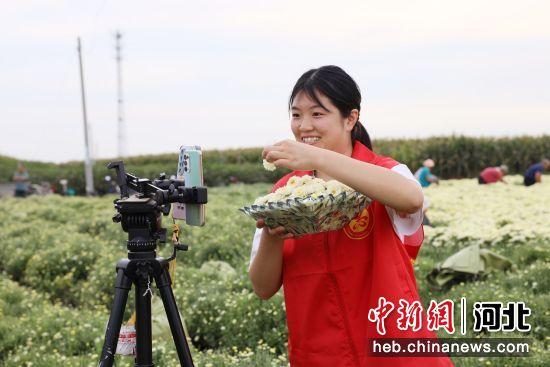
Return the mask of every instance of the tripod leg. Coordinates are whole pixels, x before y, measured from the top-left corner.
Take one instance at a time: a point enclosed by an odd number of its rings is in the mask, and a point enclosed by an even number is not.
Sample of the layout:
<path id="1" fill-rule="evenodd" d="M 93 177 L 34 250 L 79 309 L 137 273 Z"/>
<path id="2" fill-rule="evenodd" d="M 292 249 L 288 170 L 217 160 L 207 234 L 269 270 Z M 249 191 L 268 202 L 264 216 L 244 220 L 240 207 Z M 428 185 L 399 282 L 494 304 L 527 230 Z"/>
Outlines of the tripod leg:
<path id="1" fill-rule="evenodd" d="M 186 367 L 194 367 L 190 350 L 187 341 L 173 292 L 171 286 L 171 281 L 167 264 L 166 265 L 161 272 L 155 276 L 156 283 L 160 293 L 167 316 L 174 341 L 177 351 L 181 366 Z"/>
<path id="2" fill-rule="evenodd" d="M 153 367 L 154 365 L 152 359 L 152 332 L 151 309 L 151 292 L 149 276 L 142 276 L 137 278 L 135 291 L 136 305 L 136 352 L 135 367 Z"/>
<path id="3" fill-rule="evenodd" d="M 117 277 L 115 283 L 115 293 L 114 300 L 107 326 L 104 342 L 100 359 L 99 367 L 111 367 L 113 364 L 120 331 L 122 323 L 124 311 L 128 298 L 128 294 L 132 284 L 131 280 L 124 273 L 124 269 L 117 266 Z"/>

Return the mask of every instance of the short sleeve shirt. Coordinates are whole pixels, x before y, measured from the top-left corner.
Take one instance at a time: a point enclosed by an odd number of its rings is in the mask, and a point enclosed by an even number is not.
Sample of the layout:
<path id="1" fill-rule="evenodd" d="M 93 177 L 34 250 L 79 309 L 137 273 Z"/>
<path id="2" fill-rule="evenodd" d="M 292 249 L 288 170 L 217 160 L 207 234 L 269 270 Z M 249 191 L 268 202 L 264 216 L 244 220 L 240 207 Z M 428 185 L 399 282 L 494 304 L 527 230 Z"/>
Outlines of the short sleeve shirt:
<path id="1" fill-rule="evenodd" d="M 543 172 L 544 168 L 543 164 L 542 163 L 538 163 L 530 166 L 528 170 L 526 171 L 525 176 L 527 178 L 532 179 L 530 180 L 535 180 L 535 177 L 536 173 L 540 173 Z"/>
<path id="2" fill-rule="evenodd" d="M 495 183 L 501 180 L 503 176 L 501 170 L 497 167 L 489 167 L 485 169 L 480 173 L 480 177 L 487 183 Z"/>
<path id="3" fill-rule="evenodd" d="M 422 187 L 427 187 L 431 185 L 431 183 L 428 179 L 431 175 L 430 169 L 427 167 L 421 167 L 415 172 L 415 176 L 418 181 Z"/>
<path id="4" fill-rule="evenodd" d="M 15 189 L 19 191 L 24 191 L 28 190 L 29 185 L 27 181 L 29 179 L 29 175 L 27 171 L 21 172 L 15 171 L 14 176 L 20 178 L 18 179 L 23 179 L 26 181 L 17 181 L 15 185 Z"/>

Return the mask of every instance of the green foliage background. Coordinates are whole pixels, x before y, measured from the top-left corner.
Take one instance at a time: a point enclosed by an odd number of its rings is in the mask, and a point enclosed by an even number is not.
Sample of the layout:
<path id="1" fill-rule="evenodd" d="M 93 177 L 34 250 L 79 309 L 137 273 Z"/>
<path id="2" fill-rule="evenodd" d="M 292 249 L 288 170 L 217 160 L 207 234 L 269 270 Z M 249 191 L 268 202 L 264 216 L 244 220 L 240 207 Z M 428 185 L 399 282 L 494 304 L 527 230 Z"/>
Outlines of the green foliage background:
<path id="1" fill-rule="evenodd" d="M 506 164 L 510 167 L 510 173 L 523 173 L 530 164 L 537 162 L 543 157 L 550 155 L 550 135 L 538 136 L 540 137 L 482 138 L 460 136 L 434 137 L 422 139 L 375 139 L 373 143 L 375 152 L 390 156 L 409 167 L 413 172 L 429 156 L 438 162 L 433 172 L 443 178 L 475 178 L 484 167 Z M 261 148 L 247 148 L 243 149 L 205 151 L 203 156 L 204 176 L 206 185 L 211 186 L 225 185 L 229 183 L 229 177 L 233 176 L 243 183 L 274 182 L 284 171 L 267 172 L 263 169 L 261 163 Z M 26 162 L 33 182 L 49 181 L 57 186 L 60 178 L 67 178 L 71 186 L 79 193 L 85 192 L 83 162 L 72 162 L 60 164 L 37 162 Z M 155 178 L 160 173 L 175 174 L 178 158 L 176 154 L 168 154 L 132 157 L 124 160 L 128 171 L 142 177 Z M 99 190 L 105 190 L 104 175 L 114 175 L 105 168 L 109 160 L 98 160 L 94 167 L 95 188 Z M 13 158 L 0 156 L 0 182 L 6 182 L 10 180 L 17 163 Z"/>
<path id="2" fill-rule="evenodd" d="M 0 207 L 0 366 L 96 366 L 110 309 L 116 261 L 126 256 L 124 244 L 126 238 L 119 225 L 112 222 L 114 196 L 96 198 L 48 196 L 23 199 L 1 199 Z M 197 366 L 286 366 L 286 329 L 283 299 L 281 292 L 268 301 L 262 301 L 254 295 L 247 274 L 254 222 L 238 212 L 236 208 L 269 191 L 270 184 L 239 185 L 211 188 L 207 214 L 207 225 L 202 228 L 183 227 L 182 242 L 192 245 L 190 251 L 179 255 L 174 288 L 177 302 L 192 340 L 193 356 Z M 429 234 L 415 267 L 419 289 L 425 303 L 430 300 L 453 299 L 456 303 L 464 295 L 471 304 L 476 301 L 524 301 L 532 310 L 531 324 L 534 329 L 528 334 L 504 335 L 500 332 L 489 337 L 533 337 L 532 357 L 527 358 L 454 358 L 456 366 L 540 366 L 549 364 L 547 339 L 550 323 L 548 307 L 550 303 L 550 236 L 544 231 L 537 232 L 524 240 L 507 241 L 505 236 L 491 243 L 481 239 L 476 242 L 510 258 L 517 268 L 509 273 L 495 273 L 482 280 L 457 284 L 447 291 L 430 291 L 424 278 L 437 263 L 476 240 L 475 233 L 464 237 L 452 235 L 443 243 Z M 515 209 L 518 199 L 531 194 L 535 199 L 529 213 L 549 214 L 544 203 L 550 196 L 549 185 L 539 185 L 531 190 L 518 185 L 521 177 L 513 177 L 505 190 L 498 187 L 478 187 L 474 180 L 445 181 L 438 187 L 429 189 L 433 204 L 431 218 L 439 232 L 460 233 L 460 224 L 476 214 L 465 211 L 454 217 L 458 192 L 465 193 L 458 202 L 488 197 L 510 207 L 510 213 L 497 220 L 513 224 L 523 214 Z M 175 349 L 166 330 L 158 329 L 154 331 L 154 351 L 156 366 L 177 366 Z M 234 268 L 236 272 L 215 272 L 204 270 L 209 261 L 224 261 Z M 133 366 L 132 358 L 120 358 L 119 366 Z M 159 248 L 160 255 L 170 256 L 170 245 Z M 482 189 L 471 199 L 467 193 Z M 163 225 L 171 227 L 168 216 Z M 125 317 L 131 316 L 129 306 Z M 132 293 L 128 305 L 133 304 Z"/>

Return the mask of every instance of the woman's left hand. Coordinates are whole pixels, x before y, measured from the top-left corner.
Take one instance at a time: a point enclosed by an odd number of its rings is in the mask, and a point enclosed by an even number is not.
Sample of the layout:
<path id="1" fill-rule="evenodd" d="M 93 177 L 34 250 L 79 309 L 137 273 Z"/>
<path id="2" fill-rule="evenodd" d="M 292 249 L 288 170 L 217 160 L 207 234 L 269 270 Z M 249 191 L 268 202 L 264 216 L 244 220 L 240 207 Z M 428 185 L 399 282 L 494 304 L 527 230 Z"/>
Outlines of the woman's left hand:
<path id="1" fill-rule="evenodd" d="M 263 158 L 279 167 L 283 167 L 293 170 L 314 170 L 318 169 L 317 165 L 322 149 L 303 143 L 287 139 L 276 143 L 273 145 L 265 147 L 262 153 Z"/>

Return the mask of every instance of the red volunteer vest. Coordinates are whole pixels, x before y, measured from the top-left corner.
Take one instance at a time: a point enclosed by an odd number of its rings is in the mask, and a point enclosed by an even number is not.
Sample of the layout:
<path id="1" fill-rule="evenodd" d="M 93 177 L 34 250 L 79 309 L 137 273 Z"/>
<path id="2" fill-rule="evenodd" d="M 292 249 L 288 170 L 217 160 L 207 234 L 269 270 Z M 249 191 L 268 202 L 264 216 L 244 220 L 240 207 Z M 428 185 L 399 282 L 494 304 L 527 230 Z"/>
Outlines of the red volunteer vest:
<path id="1" fill-rule="evenodd" d="M 372 357 L 367 354 L 367 339 L 380 337 L 393 338 L 436 338 L 435 334 L 427 330 L 424 319 L 421 330 L 415 332 L 411 330 L 401 331 L 397 327 L 399 300 L 403 299 L 411 303 L 419 299 L 411 259 L 415 257 L 423 238 L 422 228 L 414 235 L 405 239 L 405 246 L 395 233 L 390 219 L 383 204 L 373 201 L 367 208 L 342 229 L 285 240 L 283 251 L 283 284 L 289 334 L 288 352 L 292 367 L 314 367 L 321 366 L 332 367 L 401 366 L 453 366 L 448 357 Z M 376 325 L 368 320 L 368 310 L 377 307 L 379 296 L 394 303 L 395 308 L 385 320 L 386 335 L 377 334 Z M 390 169 L 399 163 L 390 158 L 379 156 L 358 142 L 354 146 L 352 157 L 356 159 Z M 312 174 L 312 171 L 294 171 L 277 182 L 273 190 L 285 185 L 290 176 Z"/>

